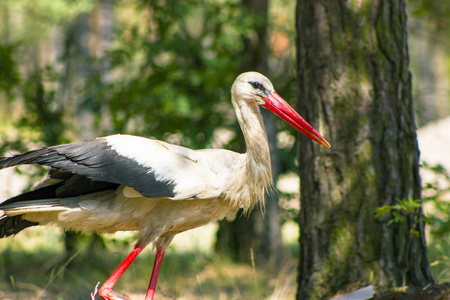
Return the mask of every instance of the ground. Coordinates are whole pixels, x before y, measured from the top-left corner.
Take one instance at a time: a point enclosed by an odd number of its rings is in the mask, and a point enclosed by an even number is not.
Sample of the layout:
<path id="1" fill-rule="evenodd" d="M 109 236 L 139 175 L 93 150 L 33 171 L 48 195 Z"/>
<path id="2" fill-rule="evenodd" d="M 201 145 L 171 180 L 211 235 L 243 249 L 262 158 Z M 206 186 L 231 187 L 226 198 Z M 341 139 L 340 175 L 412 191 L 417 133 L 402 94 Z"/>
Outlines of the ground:
<path id="1" fill-rule="evenodd" d="M 81 249 L 69 258 L 64 257 L 62 236 L 59 230 L 50 226 L 31 228 L 14 237 L 3 240 L 0 246 L 0 299 L 10 300 L 53 299 L 70 300 L 90 298 L 98 282 L 104 282 L 125 257 L 128 251 L 132 249 L 133 234 L 127 233 L 105 237 L 107 248 L 103 249 L 98 245 L 92 250 L 89 236 L 83 240 Z M 288 254 L 283 264 L 276 266 L 231 263 L 228 259 L 215 255 L 212 251 L 212 237 L 216 228 L 214 224 L 179 236 L 168 250 L 164 258 L 155 299 L 167 299 L 294 299 L 296 291 L 296 268 L 295 253 Z M 116 285 L 115 291 L 126 299 L 143 299 L 147 289 L 153 263 L 154 251 L 149 246 L 133 263 Z"/>

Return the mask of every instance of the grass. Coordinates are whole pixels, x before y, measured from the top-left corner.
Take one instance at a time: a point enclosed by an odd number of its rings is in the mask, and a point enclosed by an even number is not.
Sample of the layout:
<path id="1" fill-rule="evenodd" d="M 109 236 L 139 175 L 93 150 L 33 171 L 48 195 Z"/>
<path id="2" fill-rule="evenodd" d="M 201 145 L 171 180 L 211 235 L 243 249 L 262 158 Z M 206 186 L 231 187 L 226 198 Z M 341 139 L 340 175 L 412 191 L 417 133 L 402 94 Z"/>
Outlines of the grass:
<path id="1" fill-rule="evenodd" d="M 99 246 L 91 247 L 92 243 L 89 238 L 82 239 L 80 249 L 70 257 L 65 257 L 61 231 L 51 226 L 29 228 L 14 238 L 2 239 L 0 245 L 0 299 L 9 300 L 26 300 L 49 299 L 64 300 L 89 299 L 99 281 L 103 283 L 125 257 L 132 248 L 133 233 L 122 233 L 104 237 L 107 247 L 103 249 Z M 232 262 L 226 258 L 213 253 L 213 238 L 216 228 L 214 224 L 178 235 L 166 253 L 157 286 L 156 299 L 162 300 L 173 299 L 217 299 L 221 300 L 236 299 L 294 299 L 296 293 L 297 237 L 298 229 L 294 223 L 288 222 L 283 228 L 283 238 L 288 250 L 285 260 L 280 266 L 237 263 Z M 117 283 L 115 290 L 118 295 L 130 300 L 143 299 L 147 289 L 155 252 L 149 246 L 136 260 Z M 428 237 L 428 248 L 432 273 L 437 283 L 445 283 L 450 277 L 450 238 L 434 239 Z"/>
<path id="2" fill-rule="evenodd" d="M 60 230 L 50 226 L 29 228 L 14 238 L 2 239 L 0 243 L 0 299 L 9 300 L 26 300 L 49 299 L 63 300 L 90 299 L 98 282 L 103 283 L 133 248 L 134 233 L 120 233 L 110 236 L 104 236 L 105 248 L 98 244 L 93 244 L 89 235 L 81 239 L 80 250 L 69 257 L 64 256 L 63 236 Z M 161 270 L 155 298 L 159 300 L 176 299 L 218 299 L 222 300 L 235 299 L 294 299 L 296 292 L 296 280 L 298 249 L 298 226 L 293 222 L 287 222 L 283 228 L 283 239 L 287 250 L 284 262 L 280 266 L 261 265 L 257 263 L 235 263 L 222 256 L 216 255 L 212 250 L 216 225 L 210 225 L 178 235 L 166 253 Z M 114 289 L 119 296 L 131 300 L 144 298 L 148 285 L 154 258 L 154 250 L 148 246 L 123 275 Z M 427 240 L 432 273 L 437 283 L 446 283 L 450 277 L 450 236 L 437 239 L 429 234 Z"/>
<path id="3" fill-rule="evenodd" d="M 121 234 L 114 236 L 105 236 L 107 248 L 92 251 L 89 239 L 82 241 L 81 249 L 69 258 L 63 256 L 64 251 L 61 232 L 55 228 L 48 226 L 28 229 L 16 237 L 3 240 L 0 246 L 0 299 L 20 300 L 29 299 L 59 299 L 63 300 L 88 299 L 98 283 L 104 281 L 122 261 L 131 249 L 132 234 Z M 200 229 L 195 230 L 179 235 L 166 253 L 159 278 L 156 295 L 160 299 L 294 299 L 295 291 L 296 261 L 289 255 L 281 266 L 258 265 L 233 263 L 226 258 L 212 253 L 211 235 L 214 231 L 214 224 Z M 149 246 L 136 260 L 124 274 L 114 289 L 118 295 L 128 299 L 143 299 L 147 289 L 155 252 Z"/>

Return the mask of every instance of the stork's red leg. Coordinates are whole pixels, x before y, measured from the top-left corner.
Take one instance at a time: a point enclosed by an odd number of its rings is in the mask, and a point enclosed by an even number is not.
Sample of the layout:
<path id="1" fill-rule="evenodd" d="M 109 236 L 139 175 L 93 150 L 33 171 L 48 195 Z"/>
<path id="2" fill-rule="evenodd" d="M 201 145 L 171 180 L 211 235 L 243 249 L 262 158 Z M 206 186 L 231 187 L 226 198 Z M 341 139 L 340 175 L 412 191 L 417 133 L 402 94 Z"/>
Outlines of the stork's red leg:
<path id="1" fill-rule="evenodd" d="M 145 300 L 153 300 L 160 268 L 163 258 L 165 252 L 162 247 L 157 247 L 157 252 L 155 258 L 155 260 L 152 273 L 148 290 L 146 294 Z"/>
<path id="2" fill-rule="evenodd" d="M 120 265 L 113 273 L 105 282 L 100 288 L 98 293 L 100 297 L 106 300 L 113 300 L 117 299 L 118 300 L 122 298 L 117 297 L 112 290 L 114 286 L 124 272 L 134 260 L 138 255 L 138 254 L 146 247 L 140 244 L 137 244 L 132 251 Z"/>

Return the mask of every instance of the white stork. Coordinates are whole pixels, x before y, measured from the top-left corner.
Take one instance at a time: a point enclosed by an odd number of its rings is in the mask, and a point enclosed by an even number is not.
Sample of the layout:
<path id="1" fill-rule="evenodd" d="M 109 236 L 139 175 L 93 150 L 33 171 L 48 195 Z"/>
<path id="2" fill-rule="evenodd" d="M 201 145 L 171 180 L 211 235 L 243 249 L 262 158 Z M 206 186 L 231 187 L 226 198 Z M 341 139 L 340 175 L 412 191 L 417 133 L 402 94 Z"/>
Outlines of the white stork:
<path id="1" fill-rule="evenodd" d="M 242 154 L 220 149 L 193 150 L 161 141 L 128 135 L 113 135 L 80 142 L 49 147 L 1 159 L 0 169 L 22 164 L 37 164 L 51 167 L 46 179 L 32 190 L 4 201 L 0 206 L 4 213 L 0 218 L 0 238 L 16 234 L 26 227 L 51 223 L 66 229 L 86 232 L 111 233 L 118 231 L 138 231 L 138 240 L 131 253 L 99 289 L 99 295 L 104 299 L 121 299 L 111 290 L 126 269 L 143 249 L 150 243 L 154 243 L 157 252 L 149 287 L 145 299 L 153 299 L 158 275 L 164 252 L 176 234 L 204 225 L 222 218 L 228 213 L 241 208 L 248 212 L 258 201 L 262 202 L 268 189 L 273 185 L 268 142 L 259 107 L 263 107 L 273 112 L 305 135 L 327 148 L 331 145 L 279 96 L 268 79 L 257 72 L 246 72 L 237 77 L 231 89 L 233 105 L 246 142 L 247 152 Z"/>

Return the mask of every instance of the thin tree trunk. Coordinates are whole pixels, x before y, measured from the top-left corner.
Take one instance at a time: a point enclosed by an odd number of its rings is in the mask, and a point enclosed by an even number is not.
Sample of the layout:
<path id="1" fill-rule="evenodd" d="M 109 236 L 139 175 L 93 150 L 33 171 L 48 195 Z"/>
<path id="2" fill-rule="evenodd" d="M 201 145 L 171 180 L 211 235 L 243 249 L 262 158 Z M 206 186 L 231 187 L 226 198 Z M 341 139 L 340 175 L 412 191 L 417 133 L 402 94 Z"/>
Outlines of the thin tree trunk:
<path id="1" fill-rule="evenodd" d="M 406 30 L 405 2 L 401 0 L 388 1 L 376 0 L 360 2 L 299 0 L 297 8 L 297 40 L 299 112 L 330 141 L 332 148 L 327 149 L 304 138 L 299 137 L 299 170 L 301 181 L 300 250 L 298 299 L 321 299 L 331 296 L 344 287 L 371 284 L 386 287 L 406 285 L 424 286 L 432 281 L 428 263 L 422 223 L 417 221 L 421 216 L 421 210 L 408 215 L 405 222 L 388 225 L 389 218 L 375 219 L 373 210 L 384 205 L 395 205 L 399 199 L 421 199 L 420 179 L 418 171 L 418 152 L 412 103 Z M 414 229 L 419 233 L 419 238 L 410 232 Z"/>

